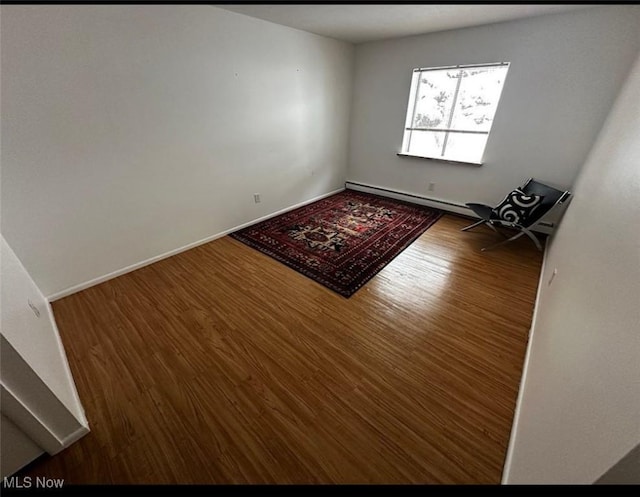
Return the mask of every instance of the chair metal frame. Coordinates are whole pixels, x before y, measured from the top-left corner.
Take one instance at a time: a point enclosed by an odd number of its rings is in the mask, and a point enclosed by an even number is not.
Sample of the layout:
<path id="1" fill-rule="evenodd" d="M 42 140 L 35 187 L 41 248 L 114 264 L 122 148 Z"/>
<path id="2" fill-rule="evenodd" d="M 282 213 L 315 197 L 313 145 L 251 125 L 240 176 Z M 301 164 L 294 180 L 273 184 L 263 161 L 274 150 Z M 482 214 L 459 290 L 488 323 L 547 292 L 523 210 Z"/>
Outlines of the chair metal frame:
<path id="1" fill-rule="evenodd" d="M 558 196 L 556 200 L 545 209 L 538 209 L 532 217 L 523 224 L 516 223 L 493 217 L 493 207 L 485 204 L 473 203 L 465 204 L 481 218 L 472 224 L 461 229 L 461 231 L 467 231 L 481 225 L 486 225 L 496 232 L 502 235 L 505 239 L 487 247 L 482 248 L 481 251 L 487 251 L 515 240 L 524 235 L 528 236 L 533 242 L 538 250 L 542 251 L 542 245 L 531 229 L 540 222 L 540 220 L 550 212 L 568 200 L 572 194 L 568 191 L 562 191 L 539 182 L 533 178 L 529 178 L 520 188 L 526 193 L 557 192 Z M 510 237 L 499 231 L 500 227 L 516 229 L 519 232 Z"/>

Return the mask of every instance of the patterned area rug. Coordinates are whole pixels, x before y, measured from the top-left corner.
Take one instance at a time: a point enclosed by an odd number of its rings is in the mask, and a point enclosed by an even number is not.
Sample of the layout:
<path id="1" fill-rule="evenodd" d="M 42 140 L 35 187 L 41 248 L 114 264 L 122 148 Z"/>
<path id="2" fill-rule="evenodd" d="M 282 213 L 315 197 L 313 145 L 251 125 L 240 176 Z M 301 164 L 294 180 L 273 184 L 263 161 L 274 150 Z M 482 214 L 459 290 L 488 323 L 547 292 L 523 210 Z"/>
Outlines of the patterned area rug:
<path id="1" fill-rule="evenodd" d="M 268 255 L 346 297 L 351 296 L 435 222 L 443 213 L 433 209 L 351 190 L 346 190 L 335 195 L 232 233 L 230 236 Z"/>

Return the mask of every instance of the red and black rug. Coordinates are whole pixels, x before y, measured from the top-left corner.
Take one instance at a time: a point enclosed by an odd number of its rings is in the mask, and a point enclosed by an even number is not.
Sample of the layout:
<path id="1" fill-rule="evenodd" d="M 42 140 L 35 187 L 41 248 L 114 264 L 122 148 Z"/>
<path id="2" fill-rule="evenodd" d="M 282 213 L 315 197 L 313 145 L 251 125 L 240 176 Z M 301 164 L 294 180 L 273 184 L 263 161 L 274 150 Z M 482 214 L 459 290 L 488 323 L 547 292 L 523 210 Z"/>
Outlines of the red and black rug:
<path id="1" fill-rule="evenodd" d="M 335 195 L 256 224 L 233 233 L 230 236 L 268 255 L 346 297 L 351 296 L 443 215 L 437 210 L 356 191 L 346 190 Z"/>

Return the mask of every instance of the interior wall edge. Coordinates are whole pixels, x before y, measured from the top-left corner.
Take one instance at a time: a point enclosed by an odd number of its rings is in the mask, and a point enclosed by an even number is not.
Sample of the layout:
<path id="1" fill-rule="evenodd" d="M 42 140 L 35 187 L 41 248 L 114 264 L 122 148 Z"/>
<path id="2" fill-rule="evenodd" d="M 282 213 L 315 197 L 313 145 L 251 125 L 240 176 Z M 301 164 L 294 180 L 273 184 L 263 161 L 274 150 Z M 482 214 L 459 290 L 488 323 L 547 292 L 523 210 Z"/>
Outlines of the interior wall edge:
<path id="1" fill-rule="evenodd" d="M 69 382 L 72 387 L 71 392 L 76 405 L 80 423 L 89 431 L 88 426 L 89 426 L 85 411 L 77 391 L 66 353 L 62 354 L 62 366 Z M 60 337 L 60 333 L 56 322 L 51 304 L 46 298 L 46 302 L 47 312 L 50 325 L 53 329 L 56 341 L 60 350 L 65 350 L 65 349 Z"/>

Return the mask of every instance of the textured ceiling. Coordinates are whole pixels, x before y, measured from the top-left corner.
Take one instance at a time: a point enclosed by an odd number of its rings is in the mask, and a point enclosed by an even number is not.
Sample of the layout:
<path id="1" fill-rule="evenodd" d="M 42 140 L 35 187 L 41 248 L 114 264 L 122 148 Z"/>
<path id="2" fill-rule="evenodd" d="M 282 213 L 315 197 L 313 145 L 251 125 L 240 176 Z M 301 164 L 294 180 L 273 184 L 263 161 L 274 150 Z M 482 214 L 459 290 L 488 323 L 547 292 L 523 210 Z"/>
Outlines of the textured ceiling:
<path id="1" fill-rule="evenodd" d="M 357 43 L 479 25 L 591 7 L 588 5 L 435 5 L 405 4 L 371 5 L 361 4 L 341 5 L 337 4 L 317 5 L 292 5 L 213 4 L 217 7 L 291 27 L 350 42 Z"/>

